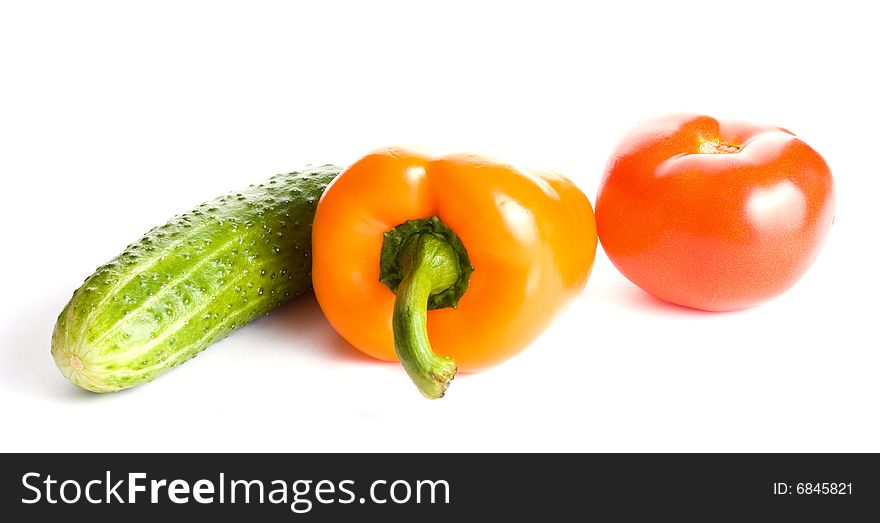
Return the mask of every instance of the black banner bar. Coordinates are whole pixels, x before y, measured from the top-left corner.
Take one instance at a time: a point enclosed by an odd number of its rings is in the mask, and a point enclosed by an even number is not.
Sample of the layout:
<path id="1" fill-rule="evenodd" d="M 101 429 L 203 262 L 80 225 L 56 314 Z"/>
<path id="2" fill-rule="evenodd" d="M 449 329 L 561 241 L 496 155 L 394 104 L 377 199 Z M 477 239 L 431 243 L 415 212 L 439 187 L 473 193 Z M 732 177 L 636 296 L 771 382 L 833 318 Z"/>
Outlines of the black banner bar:
<path id="1" fill-rule="evenodd" d="M 849 521 L 880 512 L 879 455 L 838 454 L 267 454 L 6 454 L 0 484 L 3 513 L 17 516 L 15 520 L 46 521 L 50 518 L 87 518 L 91 521 L 134 521 L 215 517 L 252 521 L 346 521 L 350 518 L 373 517 L 386 521 L 449 521 L 453 518 L 511 518 L 516 521 L 575 521 L 602 515 L 621 520 L 648 516 L 676 520 L 717 521 L 737 517 L 759 522 L 771 517 Z"/>

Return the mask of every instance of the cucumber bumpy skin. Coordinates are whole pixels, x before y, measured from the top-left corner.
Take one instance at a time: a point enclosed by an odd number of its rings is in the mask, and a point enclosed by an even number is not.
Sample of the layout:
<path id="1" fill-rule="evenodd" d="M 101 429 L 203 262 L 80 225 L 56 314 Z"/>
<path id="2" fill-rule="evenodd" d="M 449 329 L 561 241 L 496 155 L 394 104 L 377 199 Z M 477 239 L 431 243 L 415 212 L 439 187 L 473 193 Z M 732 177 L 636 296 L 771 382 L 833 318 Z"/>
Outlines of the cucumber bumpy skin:
<path id="1" fill-rule="evenodd" d="M 275 176 L 261 184 L 211 201 L 152 230 L 86 279 L 58 317 L 52 338 L 52 355 L 62 374 L 79 387 L 96 392 L 112 392 L 144 383 L 196 355 L 209 345 L 289 299 L 311 289 L 311 226 L 319 197 L 341 169 L 330 164 Z"/>

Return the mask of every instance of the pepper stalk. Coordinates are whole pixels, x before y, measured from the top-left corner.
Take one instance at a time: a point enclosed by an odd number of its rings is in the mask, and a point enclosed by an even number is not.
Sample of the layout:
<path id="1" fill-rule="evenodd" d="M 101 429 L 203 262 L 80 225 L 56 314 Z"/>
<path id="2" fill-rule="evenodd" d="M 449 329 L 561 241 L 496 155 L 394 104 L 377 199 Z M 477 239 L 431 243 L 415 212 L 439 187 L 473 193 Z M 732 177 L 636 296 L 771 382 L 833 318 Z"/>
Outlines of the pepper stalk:
<path id="1" fill-rule="evenodd" d="M 427 399 L 442 398 L 457 370 L 456 362 L 451 358 L 436 354 L 431 347 L 427 331 L 427 310 L 449 307 L 455 308 L 466 290 L 473 270 L 465 248 L 455 233 L 436 216 L 426 219 L 410 220 L 385 233 L 380 261 L 380 280 L 396 293 L 392 322 L 395 352 L 412 381 Z"/>

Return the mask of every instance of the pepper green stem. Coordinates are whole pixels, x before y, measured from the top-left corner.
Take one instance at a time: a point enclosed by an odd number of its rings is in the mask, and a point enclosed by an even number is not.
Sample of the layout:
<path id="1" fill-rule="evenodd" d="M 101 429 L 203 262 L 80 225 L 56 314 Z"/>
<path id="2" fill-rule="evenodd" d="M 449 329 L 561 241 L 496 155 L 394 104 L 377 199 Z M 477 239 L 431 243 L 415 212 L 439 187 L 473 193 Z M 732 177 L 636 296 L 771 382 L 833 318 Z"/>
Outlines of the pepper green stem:
<path id="1" fill-rule="evenodd" d="M 435 354 L 430 345 L 427 330 L 427 311 L 429 298 L 446 291 L 456 285 L 461 273 L 459 257 L 452 245 L 441 235 L 431 232 L 420 232 L 409 237 L 402 247 L 397 258 L 401 279 L 397 288 L 392 321 L 395 351 L 406 371 L 419 390 L 426 398 L 433 399 L 442 398 L 457 369 L 455 361 L 448 357 Z"/>

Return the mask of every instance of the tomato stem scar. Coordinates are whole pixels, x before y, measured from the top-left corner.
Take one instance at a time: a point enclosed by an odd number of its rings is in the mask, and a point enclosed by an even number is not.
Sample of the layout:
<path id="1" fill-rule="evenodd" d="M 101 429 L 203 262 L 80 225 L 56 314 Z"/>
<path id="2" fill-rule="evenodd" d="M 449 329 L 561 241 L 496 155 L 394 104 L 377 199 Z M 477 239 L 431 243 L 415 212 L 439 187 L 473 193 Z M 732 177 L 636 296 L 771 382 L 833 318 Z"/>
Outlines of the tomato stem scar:
<path id="1" fill-rule="evenodd" d="M 743 147 L 719 141 L 704 141 L 700 143 L 699 153 L 704 154 L 730 154 L 739 152 Z"/>

